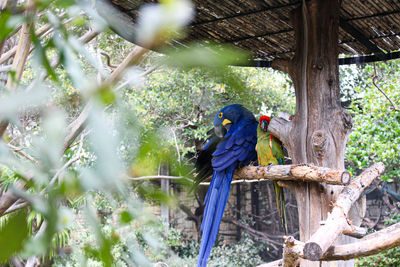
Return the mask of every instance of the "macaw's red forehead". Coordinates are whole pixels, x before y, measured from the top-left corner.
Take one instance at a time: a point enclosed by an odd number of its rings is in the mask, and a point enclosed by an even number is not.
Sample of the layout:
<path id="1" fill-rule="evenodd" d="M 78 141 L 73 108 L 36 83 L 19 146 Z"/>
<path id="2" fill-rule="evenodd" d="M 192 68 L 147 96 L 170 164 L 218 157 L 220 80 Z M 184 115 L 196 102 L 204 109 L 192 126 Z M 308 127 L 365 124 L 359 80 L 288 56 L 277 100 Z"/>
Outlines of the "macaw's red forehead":
<path id="1" fill-rule="evenodd" d="M 265 120 L 269 123 L 270 121 L 270 117 L 265 115 L 264 115 L 260 117 L 259 121 L 260 123 Z"/>

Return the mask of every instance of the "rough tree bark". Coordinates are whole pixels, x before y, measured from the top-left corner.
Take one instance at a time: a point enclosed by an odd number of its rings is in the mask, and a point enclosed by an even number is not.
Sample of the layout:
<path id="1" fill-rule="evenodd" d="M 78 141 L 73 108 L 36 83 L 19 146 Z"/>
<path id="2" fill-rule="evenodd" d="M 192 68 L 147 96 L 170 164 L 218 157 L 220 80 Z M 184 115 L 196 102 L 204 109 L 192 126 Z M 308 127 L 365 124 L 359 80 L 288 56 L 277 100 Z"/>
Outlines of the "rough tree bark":
<path id="1" fill-rule="evenodd" d="M 296 114 L 290 122 L 279 118 L 272 119 L 269 128 L 273 134 L 280 138 L 288 150 L 294 164 L 299 163 L 310 163 L 320 166 L 340 169 L 344 169 L 344 158 L 345 146 L 352 127 L 351 115 L 341 108 L 340 101 L 340 96 L 338 62 L 338 52 L 339 0 L 310 0 L 292 13 L 292 22 L 295 30 L 296 44 L 296 53 L 293 59 L 289 61 L 278 60 L 272 63 L 274 68 L 288 73 L 294 83 L 296 98 Z M 325 220 L 333 202 L 342 187 L 314 183 L 296 183 L 294 190 L 298 206 L 299 219 L 300 241 L 307 241 L 320 226 L 319 222 Z M 320 266 L 320 262 L 302 262 L 302 266 Z M 338 262 L 335 266 L 353 266 L 352 262 Z"/>

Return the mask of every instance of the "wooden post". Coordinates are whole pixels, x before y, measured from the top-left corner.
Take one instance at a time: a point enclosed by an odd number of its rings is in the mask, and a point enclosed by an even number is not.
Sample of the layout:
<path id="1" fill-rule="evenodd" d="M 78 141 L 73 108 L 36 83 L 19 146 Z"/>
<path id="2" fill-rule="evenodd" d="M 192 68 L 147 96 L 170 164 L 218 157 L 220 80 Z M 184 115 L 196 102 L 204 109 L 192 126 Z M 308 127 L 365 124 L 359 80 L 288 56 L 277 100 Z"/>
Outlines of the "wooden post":
<path id="1" fill-rule="evenodd" d="M 296 46 L 296 53 L 293 59 L 288 61 L 282 60 L 273 61 L 272 67 L 289 73 L 294 85 L 296 97 L 296 113 L 292 121 L 276 118 L 271 121 L 269 130 L 281 140 L 288 150 L 294 164 L 303 163 L 310 163 L 320 166 L 340 169 L 344 169 L 344 158 L 345 146 L 352 127 L 351 115 L 340 107 L 340 96 L 338 62 L 339 0 L 312 0 L 303 2 L 302 6 L 292 13 L 292 22 L 295 30 Z M 320 226 L 319 222 L 325 220 L 331 208 L 330 203 L 334 202 L 341 189 L 341 186 L 333 186 L 314 182 L 310 183 L 297 182 L 293 189 L 298 205 L 300 240 L 306 242 Z M 302 261 L 302 266 L 321 266 L 319 262 Z M 337 262 L 335 266 L 353 266 L 353 262 Z M 323 262 L 322 266 L 326 266 Z"/>

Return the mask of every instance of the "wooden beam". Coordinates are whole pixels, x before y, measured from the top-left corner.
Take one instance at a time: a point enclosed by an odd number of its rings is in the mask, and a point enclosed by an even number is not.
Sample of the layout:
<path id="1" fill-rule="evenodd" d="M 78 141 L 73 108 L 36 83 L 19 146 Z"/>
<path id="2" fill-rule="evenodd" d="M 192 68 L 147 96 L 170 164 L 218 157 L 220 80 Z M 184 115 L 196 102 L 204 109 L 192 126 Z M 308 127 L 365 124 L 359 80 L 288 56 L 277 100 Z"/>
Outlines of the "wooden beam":
<path id="1" fill-rule="evenodd" d="M 387 53 L 383 53 L 372 55 L 359 56 L 353 57 L 339 58 L 339 65 L 363 64 L 368 63 L 382 61 L 386 61 L 400 58 L 400 52 L 398 51 L 396 52 Z M 263 60 L 254 60 L 247 65 L 243 65 L 243 64 L 237 66 L 247 67 L 251 67 L 270 68 L 272 64 L 273 61 Z M 295 52 L 293 51 L 286 51 L 289 52 Z"/>
<path id="2" fill-rule="evenodd" d="M 340 18 L 339 23 L 340 27 L 349 34 L 353 36 L 353 37 L 370 51 L 370 53 L 382 53 L 385 52 L 378 48 L 378 46 L 372 42 L 360 31 L 344 20 L 345 19 Z"/>

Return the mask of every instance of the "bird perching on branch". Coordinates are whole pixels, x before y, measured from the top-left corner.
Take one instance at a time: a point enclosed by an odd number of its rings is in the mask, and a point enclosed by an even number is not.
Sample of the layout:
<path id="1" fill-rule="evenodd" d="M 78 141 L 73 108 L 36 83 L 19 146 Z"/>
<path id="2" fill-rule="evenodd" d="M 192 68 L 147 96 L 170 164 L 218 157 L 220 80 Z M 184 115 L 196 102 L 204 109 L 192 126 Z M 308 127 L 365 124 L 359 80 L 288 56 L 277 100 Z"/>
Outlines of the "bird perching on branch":
<path id="1" fill-rule="evenodd" d="M 207 171 L 203 169 L 211 164 L 213 170 L 210 184 L 204 201 L 205 207 L 201 229 L 202 235 L 197 267 L 205 267 L 212 248 L 216 239 L 220 224 L 230 191 L 231 183 L 236 168 L 246 165 L 257 160 L 257 155 L 255 150 L 255 146 L 257 141 L 257 121 L 253 114 L 248 110 L 240 105 L 234 104 L 222 108 L 216 115 L 214 119 L 214 128 L 215 136 L 211 137 L 200 153 L 198 160 L 197 166 L 203 174 Z"/>
<path id="2" fill-rule="evenodd" d="M 261 116 L 259 120 L 259 124 L 257 128 L 257 143 L 256 147 L 258 159 L 258 164 L 262 166 L 279 165 L 284 165 L 284 152 L 283 147 L 281 141 L 272 135 L 268 130 L 268 126 L 270 121 L 270 117 L 266 116 Z M 287 235 L 287 224 L 286 215 L 284 194 L 283 189 L 279 186 L 277 181 L 273 181 L 276 198 L 276 202 L 279 216 L 280 216 L 285 235 Z"/>

